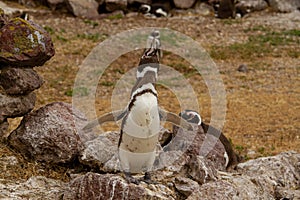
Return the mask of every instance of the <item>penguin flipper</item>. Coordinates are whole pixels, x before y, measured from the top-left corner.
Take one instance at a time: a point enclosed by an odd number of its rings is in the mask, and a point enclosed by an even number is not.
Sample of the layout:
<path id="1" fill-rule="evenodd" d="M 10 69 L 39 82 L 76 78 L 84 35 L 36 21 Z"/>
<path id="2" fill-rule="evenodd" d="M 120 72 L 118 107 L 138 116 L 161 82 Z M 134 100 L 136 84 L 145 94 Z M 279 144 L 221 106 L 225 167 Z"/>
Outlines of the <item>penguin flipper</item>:
<path id="1" fill-rule="evenodd" d="M 188 130 L 190 131 L 193 130 L 193 126 L 188 122 L 184 119 L 174 113 L 170 112 L 160 109 L 159 108 L 159 112 L 161 120 L 161 121 L 165 121 L 173 123 L 173 124 Z"/>
<path id="2" fill-rule="evenodd" d="M 110 112 L 103 115 L 97 118 L 90 122 L 84 127 L 83 126 L 83 130 L 89 130 L 98 125 L 100 125 L 106 122 L 114 121 L 118 121 L 124 117 L 127 112 L 127 109 L 123 110 L 119 110 Z"/>

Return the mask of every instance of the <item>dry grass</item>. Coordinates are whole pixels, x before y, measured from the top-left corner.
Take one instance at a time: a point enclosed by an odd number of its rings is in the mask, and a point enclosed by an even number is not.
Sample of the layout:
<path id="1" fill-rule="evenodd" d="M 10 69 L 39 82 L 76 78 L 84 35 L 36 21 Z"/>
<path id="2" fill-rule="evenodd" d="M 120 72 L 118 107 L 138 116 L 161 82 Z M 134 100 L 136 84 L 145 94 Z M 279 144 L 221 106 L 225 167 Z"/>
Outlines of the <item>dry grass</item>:
<path id="1" fill-rule="evenodd" d="M 54 101 L 63 101 L 71 103 L 72 99 L 74 79 L 82 61 L 95 46 L 109 36 L 133 28 L 148 26 L 166 27 L 177 30 L 195 39 L 211 53 L 220 71 L 227 94 L 227 110 L 226 121 L 223 131 L 231 140 L 237 151 L 247 158 L 251 158 L 276 154 L 283 151 L 294 150 L 300 153 L 300 79 L 299 75 L 300 67 L 299 55 L 300 49 L 299 40 L 300 42 L 299 30 L 292 28 L 272 27 L 264 21 L 256 21 L 252 19 L 230 20 L 217 20 L 212 18 L 160 19 L 146 19 L 142 17 L 130 18 L 107 19 L 95 21 L 76 19 L 69 16 L 57 15 L 59 16 L 34 16 L 34 20 L 45 27 L 52 37 L 56 50 L 56 55 L 42 67 L 36 69 L 46 82 L 37 92 L 37 108 Z M 111 107 L 111 102 L 110 98 L 116 82 L 123 74 L 137 64 L 139 52 L 133 52 L 122 56 L 110 66 L 102 77 L 97 90 L 97 111 L 99 115 L 109 111 Z M 195 73 L 188 63 L 174 55 L 167 53 L 162 62 L 166 65 L 173 67 L 185 75 L 196 92 L 201 106 L 201 114 L 206 122 L 210 121 L 211 102 L 207 87 L 201 77 Z M 9 155 L 17 155 L 22 164 L 15 169 L 7 169 L 7 173 L 1 173 L 1 178 L 27 178 L 32 175 L 39 174 L 66 179 L 66 169 L 62 168 L 52 169 L 47 169 L 40 164 L 27 162 L 17 154 L 1 144 L 0 149 L 0 158 Z M 166 109 L 176 112 L 180 110 L 178 103 L 174 95 L 165 88 L 159 87 L 160 104 Z M 247 73 L 238 72 L 237 69 L 240 64 L 247 64 L 249 69 Z M 105 131 L 117 127 L 112 124 L 104 126 Z M 16 126 L 17 122 L 12 121 L 11 128 Z M 14 170 L 18 175 L 10 174 Z M 267 23 L 272 23 L 272 18 Z M 264 16 L 268 20 L 268 15 Z"/>

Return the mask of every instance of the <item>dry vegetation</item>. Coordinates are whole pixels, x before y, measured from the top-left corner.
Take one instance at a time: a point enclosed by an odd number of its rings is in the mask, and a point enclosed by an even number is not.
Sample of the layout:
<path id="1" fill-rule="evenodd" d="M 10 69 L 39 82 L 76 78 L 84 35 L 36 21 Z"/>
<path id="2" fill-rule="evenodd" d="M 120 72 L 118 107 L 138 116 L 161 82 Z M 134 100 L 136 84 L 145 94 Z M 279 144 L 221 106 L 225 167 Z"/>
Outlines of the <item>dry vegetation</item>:
<path id="1" fill-rule="evenodd" d="M 61 14 L 38 16 L 33 16 L 33 20 L 44 27 L 51 34 L 56 50 L 56 55 L 42 67 L 35 68 L 45 81 L 44 85 L 37 92 L 37 108 L 54 101 L 72 102 L 73 86 L 78 67 L 89 53 L 98 43 L 115 34 L 129 29 L 148 26 L 157 27 L 165 27 L 179 31 L 198 41 L 211 55 L 218 67 L 225 86 L 227 98 L 227 109 L 226 120 L 223 131 L 231 140 L 236 150 L 247 159 L 262 156 L 273 155 L 283 151 L 294 150 L 300 153 L 300 58 L 300 36 L 299 19 L 294 21 L 289 19 L 289 15 L 277 15 L 270 13 L 259 13 L 244 19 L 228 20 L 221 20 L 210 17 L 206 18 L 186 15 L 167 19 L 147 19 L 141 16 L 129 18 L 118 16 L 114 18 L 98 20 L 84 20 Z M 137 65 L 139 52 L 132 52 L 120 57 L 106 70 L 99 83 L 97 95 L 97 111 L 99 115 L 111 110 L 111 94 L 118 79 L 131 68 Z M 186 77 L 196 92 L 201 106 L 201 114 L 204 121 L 209 122 L 211 101 L 207 88 L 203 80 L 187 62 L 171 53 L 166 53 L 162 63 L 176 69 Z M 26 178 L 30 175 L 35 175 L 39 174 L 66 179 L 65 169 L 61 168 L 53 169 L 48 169 L 36 163 L 28 163 L 18 156 L 22 165 L 17 169 L 7 169 L 8 173 L 1 174 L 0 178 L 11 177 L 12 179 L 19 178 Z M 176 112 L 180 110 L 174 95 L 164 87 L 159 87 L 160 103 L 164 108 Z M 0 150 L 0 158 L 6 155 L 17 155 L 2 144 Z M 247 64 L 249 71 L 245 73 L 237 71 L 238 65 Z M 106 130 L 117 127 L 110 124 L 105 126 Z M 11 128 L 17 125 L 15 119 L 11 124 Z M 11 174 L 13 170 L 18 171 L 18 176 Z"/>

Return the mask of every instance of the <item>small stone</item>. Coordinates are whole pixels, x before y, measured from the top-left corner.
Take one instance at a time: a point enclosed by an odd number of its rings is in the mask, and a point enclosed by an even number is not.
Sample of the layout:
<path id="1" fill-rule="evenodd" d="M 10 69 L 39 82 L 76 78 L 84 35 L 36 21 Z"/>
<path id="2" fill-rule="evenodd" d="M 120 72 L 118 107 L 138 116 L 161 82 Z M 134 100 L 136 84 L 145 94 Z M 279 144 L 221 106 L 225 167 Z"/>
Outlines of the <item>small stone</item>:
<path id="1" fill-rule="evenodd" d="M 238 68 L 237 70 L 240 72 L 244 72 L 244 73 L 248 72 L 248 68 L 246 64 L 241 64 Z"/>

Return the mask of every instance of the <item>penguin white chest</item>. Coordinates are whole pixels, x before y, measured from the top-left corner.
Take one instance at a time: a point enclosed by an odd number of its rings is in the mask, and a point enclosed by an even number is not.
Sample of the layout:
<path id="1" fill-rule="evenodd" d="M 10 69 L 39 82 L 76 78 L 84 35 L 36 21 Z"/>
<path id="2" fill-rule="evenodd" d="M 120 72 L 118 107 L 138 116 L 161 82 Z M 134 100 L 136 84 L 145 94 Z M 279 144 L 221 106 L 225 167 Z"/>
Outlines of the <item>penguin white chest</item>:
<path id="1" fill-rule="evenodd" d="M 158 134 L 160 127 L 160 121 L 159 116 L 157 99 L 154 95 L 150 93 L 147 93 L 140 96 L 137 96 L 133 106 L 132 107 L 127 117 L 126 123 L 124 124 L 123 131 L 130 135 L 134 137 L 141 138 L 147 138 L 152 136 Z"/>
<path id="2" fill-rule="evenodd" d="M 151 170 L 155 159 L 156 151 L 156 145 L 157 145 L 160 127 L 160 122 L 158 109 L 158 105 L 156 96 L 150 93 L 147 93 L 140 96 L 136 97 L 134 104 L 131 108 L 125 121 L 123 125 L 122 136 L 119 148 L 119 154 L 120 162 L 122 169 L 129 172 L 134 173 L 142 172 Z"/>

